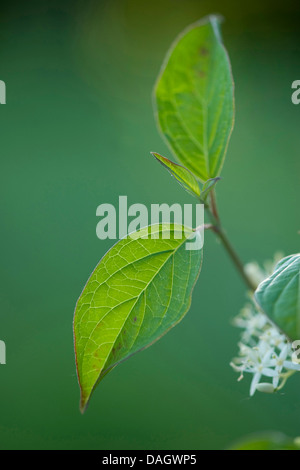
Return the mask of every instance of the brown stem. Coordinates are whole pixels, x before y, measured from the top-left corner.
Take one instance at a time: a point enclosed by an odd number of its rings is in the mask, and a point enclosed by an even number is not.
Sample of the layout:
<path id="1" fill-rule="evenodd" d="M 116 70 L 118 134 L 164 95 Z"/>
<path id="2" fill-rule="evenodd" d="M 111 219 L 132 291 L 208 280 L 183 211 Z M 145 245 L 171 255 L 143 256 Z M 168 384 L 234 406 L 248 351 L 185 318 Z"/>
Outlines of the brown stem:
<path id="1" fill-rule="evenodd" d="M 221 241 L 224 247 L 236 268 L 238 272 L 248 288 L 253 291 L 255 291 L 257 287 L 247 275 L 244 270 L 244 266 L 238 255 L 228 239 L 226 234 L 222 228 L 220 218 L 218 212 L 216 200 L 214 190 L 211 191 L 210 199 L 211 205 L 205 204 L 205 207 L 208 212 L 212 224 L 211 228 Z"/>
<path id="2" fill-rule="evenodd" d="M 245 272 L 243 263 L 241 261 L 238 255 L 231 244 L 222 228 L 215 226 L 214 226 L 213 230 L 217 235 L 218 236 L 227 252 L 235 266 L 242 278 L 245 283 L 250 290 L 255 291 L 257 287 L 247 275 Z"/>
<path id="3" fill-rule="evenodd" d="M 214 189 L 213 188 L 210 194 L 211 206 L 211 210 L 214 217 L 219 224 L 220 222 L 220 218 L 218 212 L 216 200 L 215 193 Z"/>

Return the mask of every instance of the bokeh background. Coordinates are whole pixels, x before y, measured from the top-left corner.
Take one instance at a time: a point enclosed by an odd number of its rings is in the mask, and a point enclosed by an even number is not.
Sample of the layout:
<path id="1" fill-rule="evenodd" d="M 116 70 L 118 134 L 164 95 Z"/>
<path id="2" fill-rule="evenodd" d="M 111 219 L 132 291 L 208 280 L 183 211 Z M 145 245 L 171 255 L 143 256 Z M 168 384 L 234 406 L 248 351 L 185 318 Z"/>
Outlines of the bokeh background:
<path id="1" fill-rule="evenodd" d="M 7 344 L 7 366 L 0 366 L 0 449 L 222 449 L 243 436 L 256 431 L 278 430 L 292 436 L 300 436 L 300 375 L 292 378 L 282 393 L 272 396 L 258 395 L 248 399 L 249 379 L 239 384 L 228 363 L 236 353 L 239 334 L 229 323 L 245 302 L 245 289 L 222 249 L 211 234 L 206 234 L 204 267 L 194 294 L 192 308 L 183 322 L 155 345 L 116 368 L 99 386 L 85 415 L 81 416 L 78 409 L 79 395 L 73 355 L 72 319 L 75 303 L 90 273 L 112 243 L 96 239 L 96 207 L 103 202 L 117 203 L 119 195 L 127 195 L 130 203 L 192 202 L 192 200 L 149 155 L 150 150 L 172 157 L 157 131 L 153 117 L 151 100 L 152 88 L 167 49 L 175 37 L 184 27 L 209 13 L 220 13 L 226 17 L 223 29 L 224 40 L 230 54 L 236 85 L 236 124 L 218 191 L 220 210 L 229 235 L 245 261 L 270 259 L 278 249 L 287 254 L 299 251 L 299 142 L 300 107 L 291 103 L 291 83 L 300 77 L 300 7 L 298 2 L 249 1 L 175 0 L 31 1 L 2 3 L 0 19 L 0 78 L 7 84 L 7 105 L 0 107 L 1 202 L 0 337 Z"/>

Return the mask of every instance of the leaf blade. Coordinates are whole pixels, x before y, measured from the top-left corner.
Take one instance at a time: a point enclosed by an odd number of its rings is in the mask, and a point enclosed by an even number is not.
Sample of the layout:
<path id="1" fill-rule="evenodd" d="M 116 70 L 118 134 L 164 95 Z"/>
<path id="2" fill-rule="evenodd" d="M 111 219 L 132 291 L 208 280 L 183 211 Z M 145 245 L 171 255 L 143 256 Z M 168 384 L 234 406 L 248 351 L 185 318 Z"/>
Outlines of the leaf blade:
<path id="1" fill-rule="evenodd" d="M 300 447 L 298 438 L 292 439 L 288 437 L 281 433 L 275 432 L 271 432 L 267 433 L 257 433 L 243 438 L 238 440 L 229 450 L 247 451 L 252 450 L 299 450 Z"/>
<path id="2" fill-rule="evenodd" d="M 104 375 L 116 365 L 156 341 L 183 318 L 189 307 L 193 288 L 201 268 L 202 258 L 202 250 L 192 251 L 185 250 L 186 236 L 181 240 L 175 238 L 179 231 L 178 226 L 171 226 L 171 240 L 141 238 L 149 233 L 151 226 L 136 233 L 133 239 L 126 238 L 117 243 L 102 259 L 90 278 L 76 305 L 74 320 L 74 332 L 77 372 L 81 390 L 81 410 L 84 411 L 95 388 Z M 165 234 L 167 226 L 156 226 L 160 235 Z M 172 287 L 170 283 L 170 276 L 174 270 L 177 274 L 172 277 Z M 187 284 L 182 286 L 182 280 Z M 192 234 L 192 229 L 187 233 Z"/>
<path id="3" fill-rule="evenodd" d="M 295 254 L 282 259 L 276 266 L 272 275 L 262 282 L 258 287 L 255 293 L 255 298 L 258 304 L 274 323 L 292 340 L 300 340 L 300 254 Z"/>
<path id="4" fill-rule="evenodd" d="M 202 181 L 219 176 L 223 164 L 234 122 L 234 112 L 233 81 L 229 59 L 221 39 L 219 28 L 219 17 L 211 16 L 186 29 L 173 44 L 166 58 L 154 91 L 156 113 L 160 129 L 172 151 L 179 160 Z"/>
<path id="5" fill-rule="evenodd" d="M 165 157 L 157 153 L 153 152 L 152 151 L 152 155 L 156 158 L 156 160 L 160 162 L 162 166 L 164 166 L 171 174 L 186 190 L 186 191 L 195 196 L 198 197 L 200 196 L 200 189 L 196 179 L 191 172 L 184 167 L 171 161 Z"/>

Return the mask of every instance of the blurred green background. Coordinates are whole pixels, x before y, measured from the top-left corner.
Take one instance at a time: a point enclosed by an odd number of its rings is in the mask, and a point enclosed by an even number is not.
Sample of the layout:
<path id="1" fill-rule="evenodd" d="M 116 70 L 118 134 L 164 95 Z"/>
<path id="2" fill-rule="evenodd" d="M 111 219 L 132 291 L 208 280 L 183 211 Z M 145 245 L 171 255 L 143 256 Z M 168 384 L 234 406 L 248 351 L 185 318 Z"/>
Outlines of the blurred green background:
<path id="1" fill-rule="evenodd" d="M 249 380 L 239 383 L 228 363 L 236 353 L 239 334 L 229 323 L 244 304 L 245 289 L 222 249 L 210 233 L 206 234 L 204 267 L 194 294 L 192 308 L 183 322 L 155 345 L 116 368 L 99 386 L 85 415 L 81 416 L 78 409 L 79 395 L 73 355 L 72 320 L 75 303 L 91 271 L 112 243 L 96 239 L 96 207 L 103 202 L 117 203 L 119 195 L 128 195 L 129 203 L 193 202 L 190 198 L 148 154 L 153 150 L 172 157 L 157 131 L 153 117 L 151 99 L 152 88 L 167 49 L 175 37 L 184 27 L 207 14 L 218 12 L 227 17 L 222 32 L 231 58 L 236 85 L 236 124 L 218 191 L 220 210 L 229 235 L 245 261 L 269 259 L 279 249 L 288 254 L 299 251 L 299 138 L 300 108 L 291 104 L 291 83 L 300 77 L 300 5 L 295 2 L 252 1 L 241 4 L 237 1 L 165 0 L 61 1 L 1 2 L 0 29 L 0 78 L 7 84 L 7 105 L 0 106 L 1 194 L 1 261 L 0 276 L 1 304 L 0 337 L 7 344 L 7 366 L 0 366 L 0 449 L 7 449 L 209 449 L 225 448 L 242 436 L 257 431 L 276 430 L 291 436 L 300 435 L 300 375 L 290 380 L 283 393 L 272 396 L 258 395 L 248 399 Z"/>

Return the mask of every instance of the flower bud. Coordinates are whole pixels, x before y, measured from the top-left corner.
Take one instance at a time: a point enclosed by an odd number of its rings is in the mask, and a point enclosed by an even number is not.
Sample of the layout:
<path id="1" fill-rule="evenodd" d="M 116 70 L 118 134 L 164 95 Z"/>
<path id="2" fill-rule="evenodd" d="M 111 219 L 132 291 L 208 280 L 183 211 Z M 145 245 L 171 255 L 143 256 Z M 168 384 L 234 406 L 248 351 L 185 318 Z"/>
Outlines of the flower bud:
<path id="1" fill-rule="evenodd" d="M 263 393 L 271 394 L 275 392 L 275 390 L 274 386 L 270 383 L 261 383 L 256 386 L 256 390 Z"/>

